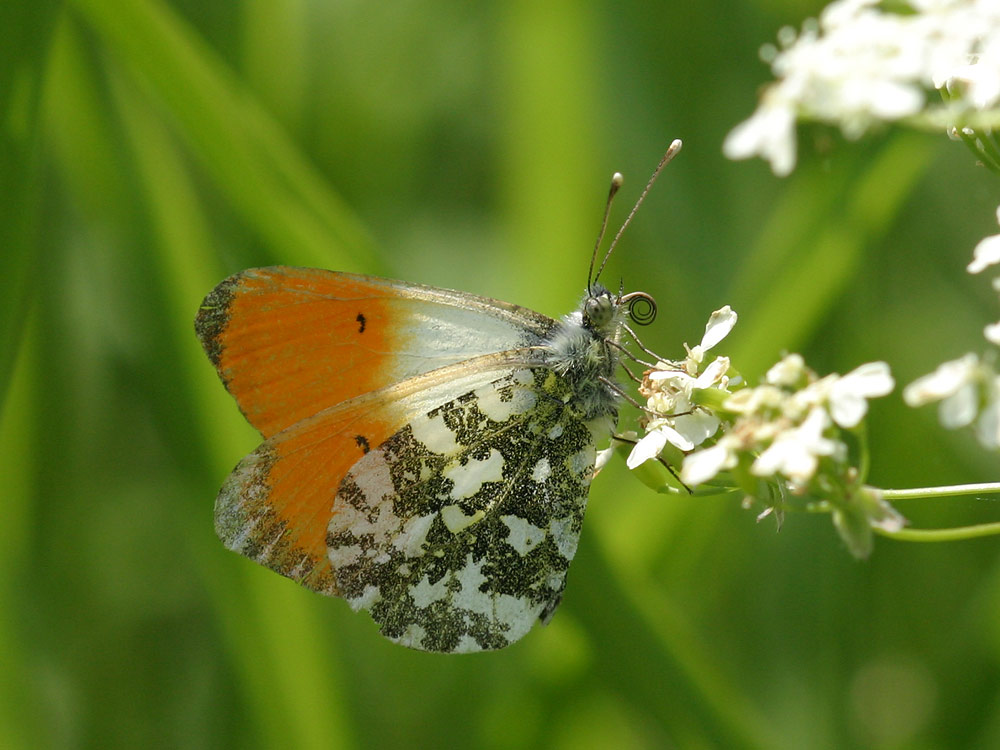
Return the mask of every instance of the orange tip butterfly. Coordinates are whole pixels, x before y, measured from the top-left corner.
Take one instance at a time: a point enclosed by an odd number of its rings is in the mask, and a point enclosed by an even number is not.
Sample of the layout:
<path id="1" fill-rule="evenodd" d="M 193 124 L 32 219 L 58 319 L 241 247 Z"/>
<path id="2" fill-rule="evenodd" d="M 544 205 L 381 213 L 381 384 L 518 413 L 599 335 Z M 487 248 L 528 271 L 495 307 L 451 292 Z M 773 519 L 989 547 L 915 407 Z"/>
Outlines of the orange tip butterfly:
<path id="1" fill-rule="evenodd" d="M 644 293 L 615 294 L 596 282 L 613 248 L 661 169 L 681 148 L 674 140 L 593 276 L 594 263 L 621 175 L 615 174 L 581 306 L 560 321 L 512 304 L 472 294 L 354 274 L 280 266 L 245 270 L 222 281 L 204 300 L 194 323 L 197 335 L 223 383 L 265 442 L 238 464 L 220 490 L 215 507 L 215 528 L 225 546 L 319 593 L 345 598 L 354 610 L 367 609 L 386 638 L 412 648 L 436 652 L 471 652 L 503 648 L 524 636 L 537 620 L 547 622 L 560 601 L 568 568 L 576 552 L 596 457 L 596 443 L 611 436 L 623 392 L 614 379 L 624 349 L 619 341 L 639 299 L 655 312 L 652 299 Z"/>

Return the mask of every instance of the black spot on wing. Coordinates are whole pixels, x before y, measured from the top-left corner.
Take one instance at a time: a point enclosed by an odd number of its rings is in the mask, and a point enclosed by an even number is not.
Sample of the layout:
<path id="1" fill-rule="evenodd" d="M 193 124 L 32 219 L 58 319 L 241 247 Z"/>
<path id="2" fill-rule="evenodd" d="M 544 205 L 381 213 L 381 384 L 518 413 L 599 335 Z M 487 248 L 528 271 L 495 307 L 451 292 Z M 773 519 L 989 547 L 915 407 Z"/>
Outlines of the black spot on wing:
<path id="1" fill-rule="evenodd" d="M 366 326 L 366 319 L 363 313 L 359 312 L 357 316 L 356 315 L 356 320 L 359 324 L 359 331 L 358 329 L 359 334 L 364 333 Z"/>

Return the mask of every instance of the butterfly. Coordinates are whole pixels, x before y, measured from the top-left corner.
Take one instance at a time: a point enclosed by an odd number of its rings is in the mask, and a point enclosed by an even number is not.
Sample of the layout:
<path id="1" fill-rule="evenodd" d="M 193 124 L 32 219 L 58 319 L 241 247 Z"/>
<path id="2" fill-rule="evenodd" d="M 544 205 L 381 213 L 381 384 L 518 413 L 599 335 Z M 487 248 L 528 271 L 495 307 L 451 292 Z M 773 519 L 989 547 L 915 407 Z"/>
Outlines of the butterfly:
<path id="1" fill-rule="evenodd" d="M 265 441 L 238 464 L 219 491 L 215 506 L 215 530 L 225 546 L 317 592 L 344 598 L 354 610 L 366 609 L 386 638 L 409 647 L 432 652 L 471 652 L 503 648 L 523 637 L 537 621 L 547 622 L 558 605 L 578 543 L 599 443 L 613 433 L 622 391 L 614 379 L 624 348 L 619 341 L 640 300 L 655 314 L 652 298 L 641 292 L 613 294 L 591 275 L 620 175 L 615 174 L 581 306 L 559 321 L 510 303 L 457 291 L 349 273 L 281 266 L 244 270 L 224 280 L 205 297 L 195 320 L 196 334 L 225 386 Z M 681 146 L 674 141 L 645 189 Z M 623 230 L 646 194 L 645 190 L 623 226 Z"/>

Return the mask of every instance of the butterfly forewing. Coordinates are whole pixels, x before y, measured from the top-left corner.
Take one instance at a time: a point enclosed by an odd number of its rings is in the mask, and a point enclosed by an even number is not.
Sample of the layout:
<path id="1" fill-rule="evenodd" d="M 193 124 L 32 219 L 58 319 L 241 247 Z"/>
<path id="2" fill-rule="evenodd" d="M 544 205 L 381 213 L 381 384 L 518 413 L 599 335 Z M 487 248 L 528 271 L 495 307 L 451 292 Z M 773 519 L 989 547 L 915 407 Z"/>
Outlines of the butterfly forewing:
<path id="1" fill-rule="evenodd" d="M 326 408 L 426 372 L 484 354 L 529 346 L 550 331 L 556 322 L 530 310 L 496 300 L 372 277 L 313 269 L 278 266 L 245 270 L 224 280 L 205 298 L 195 322 L 196 332 L 226 386 L 250 421 L 266 438 Z"/>

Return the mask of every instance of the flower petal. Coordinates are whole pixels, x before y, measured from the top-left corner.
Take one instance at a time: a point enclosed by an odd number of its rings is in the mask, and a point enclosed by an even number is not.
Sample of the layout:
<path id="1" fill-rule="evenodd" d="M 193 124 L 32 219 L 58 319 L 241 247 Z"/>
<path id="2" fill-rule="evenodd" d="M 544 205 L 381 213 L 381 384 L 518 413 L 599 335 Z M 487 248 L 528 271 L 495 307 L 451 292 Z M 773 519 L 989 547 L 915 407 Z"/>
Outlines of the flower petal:
<path id="1" fill-rule="evenodd" d="M 833 386 L 834 390 L 847 389 L 860 396 L 868 398 L 883 396 L 891 392 L 895 385 L 888 363 L 877 361 L 859 366 L 844 376 Z"/>
<path id="2" fill-rule="evenodd" d="M 977 437 L 980 443 L 985 447 L 989 449 L 995 450 L 1000 447 L 1000 401 L 994 401 L 987 406 L 981 413 L 977 422 L 976 429 Z"/>
<path id="3" fill-rule="evenodd" d="M 939 418 L 942 426 L 948 429 L 954 429 L 966 426 L 972 423 L 976 416 L 978 403 L 978 395 L 976 386 L 970 383 L 965 385 L 942 401 L 939 407 Z"/>
<path id="4" fill-rule="evenodd" d="M 987 325 L 984 329 L 984 335 L 988 341 L 996 345 L 1000 346 L 1000 322 Z"/>
<path id="5" fill-rule="evenodd" d="M 946 398 L 956 392 L 974 377 L 975 370 L 978 365 L 978 356 L 970 353 L 959 359 L 941 363 L 934 372 L 917 379 L 908 385 L 903 392 L 903 399 L 911 408 Z"/>
<path id="6" fill-rule="evenodd" d="M 841 427 L 849 429 L 858 425 L 867 412 L 868 404 L 866 399 L 853 393 L 846 393 L 830 401 L 830 413 L 834 422 Z"/>
<path id="7" fill-rule="evenodd" d="M 715 434 L 721 423 L 718 417 L 699 410 L 694 412 L 676 417 L 673 421 L 678 434 L 691 443 L 691 447 L 687 448 L 677 445 L 683 450 L 691 450 L 694 446 L 699 445 L 705 440 Z"/>
<path id="8" fill-rule="evenodd" d="M 978 273 L 987 268 L 1000 262 L 1000 235 L 993 235 L 985 238 L 978 243 L 974 250 L 973 259 L 967 266 L 967 271 L 971 273 Z"/>
<path id="9" fill-rule="evenodd" d="M 710 387 L 721 380 L 730 367 L 730 361 L 728 357 L 718 357 L 710 364 L 709 364 L 693 384 L 693 388 L 705 389 Z"/>
<path id="10" fill-rule="evenodd" d="M 773 92 L 770 96 L 765 94 L 764 101 L 750 118 L 739 124 L 727 135 L 723 145 L 724 155 L 730 159 L 741 159 L 759 155 L 768 160 L 775 175 L 786 176 L 794 169 L 796 158 L 795 110 L 791 103 L 782 101 Z"/>
<path id="11" fill-rule="evenodd" d="M 657 457 L 665 446 L 667 441 L 665 433 L 658 429 L 649 432 L 635 444 L 626 461 L 627 466 L 630 470 L 635 468 L 650 459 Z"/>
<path id="12" fill-rule="evenodd" d="M 689 451 L 694 449 L 695 445 L 692 441 L 671 426 L 664 424 L 656 429 L 663 432 L 668 442 L 683 451 Z"/>
<path id="13" fill-rule="evenodd" d="M 736 324 L 738 317 L 728 304 L 712 313 L 706 326 L 705 333 L 701 341 L 700 350 L 704 352 L 712 348 L 724 339 L 730 332 Z"/>
<path id="14" fill-rule="evenodd" d="M 714 477 L 718 472 L 735 466 L 736 458 L 722 442 L 713 446 L 687 455 L 684 459 L 680 475 L 683 482 L 689 485 L 694 486 L 704 483 Z"/>
<path id="15" fill-rule="evenodd" d="M 873 362 L 862 365 L 834 382 L 830 388 L 829 401 L 830 413 L 834 421 L 840 426 L 846 429 L 855 427 L 865 415 L 868 409 L 867 398 L 882 396 L 890 392 L 895 384 L 887 364 L 883 362 Z"/>

